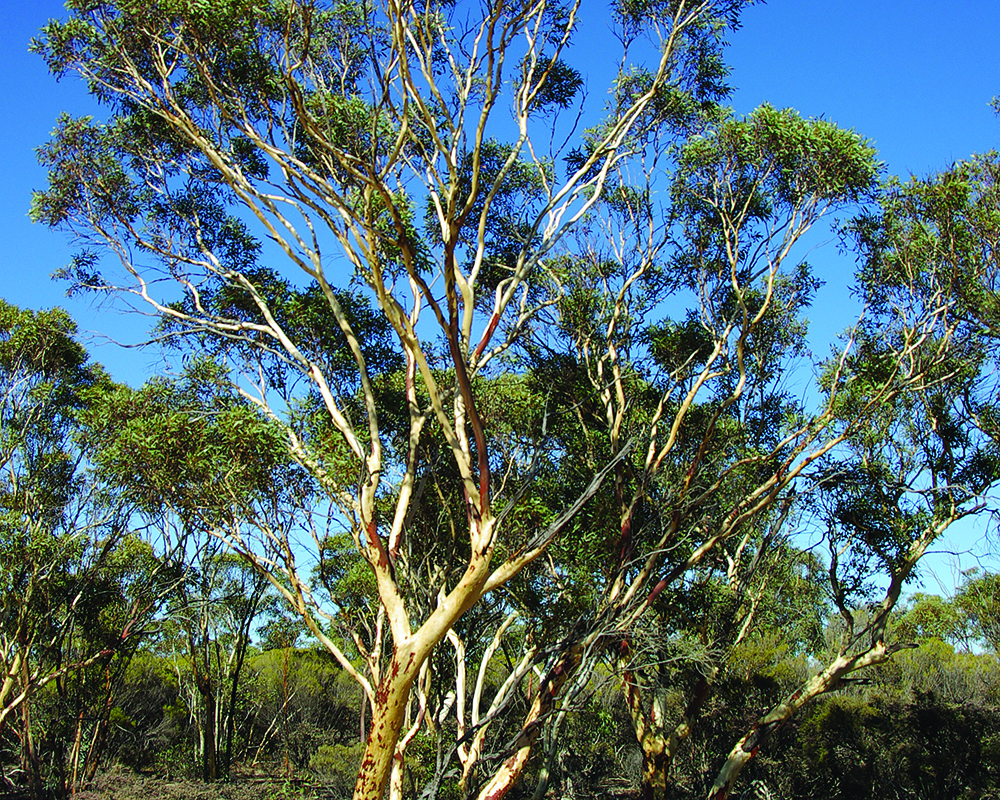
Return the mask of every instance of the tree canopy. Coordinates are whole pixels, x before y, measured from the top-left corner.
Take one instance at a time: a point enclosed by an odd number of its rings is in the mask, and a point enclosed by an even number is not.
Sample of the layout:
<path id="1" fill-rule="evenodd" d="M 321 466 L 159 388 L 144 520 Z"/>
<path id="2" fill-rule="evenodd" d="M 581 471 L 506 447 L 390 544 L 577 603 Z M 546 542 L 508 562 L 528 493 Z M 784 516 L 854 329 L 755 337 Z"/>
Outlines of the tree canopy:
<path id="1" fill-rule="evenodd" d="M 81 75 L 107 118 L 62 118 L 40 155 L 49 184 L 32 198 L 33 219 L 75 235 L 83 246 L 62 275 L 74 287 L 145 307 L 157 320 L 152 334 L 186 362 L 182 377 L 109 392 L 86 418 L 95 474 L 117 485 L 138 513 L 222 540 L 280 594 L 366 698 L 355 798 L 403 797 L 408 752 L 436 736 L 439 757 L 423 788 L 432 797 L 450 774 L 464 794 L 496 799 L 510 792 L 540 749 L 552 763 L 566 715 L 603 669 L 617 673 L 643 758 L 643 793 L 663 795 L 671 760 L 759 627 L 780 625 L 774 606 L 791 593 L 805 603 L 787 619 L 793 649 L 818 640 L 820 595 L 839 618 L 839 641 L 783 702 L 759 710 L 722 764 L 709 795 L 724 798 L 762 743 L 807 703 L 909 645 L 888 637 L 890 615 L 923 554 L 957 520 L 982 510 L 997 475 L 994 393 L 981 382 L 993 365 L 996 247 L 995 156 L 980 157 L 926 182 L 885 183 L 873 146 L 854 131 L 765 105 L 743 118 L 728 110 L 724 39 L 737 28 L 745 0 L 614 2 L 607 8 L 618 49 L 608 93 L 590 91 L 575 39 L 585 11 L 575 2 L 235 2 L 70 0 L 68 20 L 49 22 L 33 45 L 56 75 Z M 818 279 L 797 252 L 802 239 L 830 212 L 854 215 L 844 232 L 861 257 L 857 288 L 866 310 L 830 352 L 814 360 L 804 342 Z M 793 535 L 818 529 L 827 575 Z M 806 363 L 820 379 L 805 397 L 789 385 Z M 507 658 L 507 676 L 482 696 L 498 652 Z M 194 680 L 207 699 L 212 668 L 204 658 Z M 192 664 L 204 654 L 190 633 Z"/>

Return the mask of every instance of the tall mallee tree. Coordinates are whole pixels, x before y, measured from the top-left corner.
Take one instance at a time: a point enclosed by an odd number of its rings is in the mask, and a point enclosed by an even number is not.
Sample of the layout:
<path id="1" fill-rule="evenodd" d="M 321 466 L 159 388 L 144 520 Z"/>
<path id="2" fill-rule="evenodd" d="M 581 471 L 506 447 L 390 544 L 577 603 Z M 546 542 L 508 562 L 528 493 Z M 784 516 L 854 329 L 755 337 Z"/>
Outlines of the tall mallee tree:
<path id="1" fill-rule="evenodd" d="M 84 246 L 66 273 L 75 284 L 152 311 L 158 336 L 216 359 L 239 391 L 283 432 L 284 448 L 330 501 L 328 521 L 276 524 L 263 504 L 243 510 L 255 525 L 218 533 L 270 578 L 364 691 L 370 710 L 355 799 L 401 796 L 406 747 L 421 726 L 456 713 L 464 787 L 485 797 L 502 797 L 521 775 L 537 736 L 597 648 L 620 641 L 653 603 L 682 596 L 685 578 L 704 565 L 726 564 L 734 594 L 749 609 L 760 538 L 785 519 L 796 479 L 820 482 L 820 465 L 888 408 L 950 380 L 951 301 L 944 289 L 904 313 L 887 300 L 864 331 L 861 356 L 848 344 L 825 364 L 820 392 L 807 406 L 788 391 L 782 376 L 803 352 L 804 316 L 817 283 L 789 253 L 826 211 L 865 198 L 878 176 L 873 150 L 854 133 L 766 106 L 744 120 L 727 113 L 723 41 L 737 24 L 744 0 L 623 0 L 582 19 L 574 2 L 328 2 L 220 0 L 70 0 L 70 19 L 48 24 L 35 45 L 56 75 L 77 72 L 107 111 L 107 121 L 64 118 L 41 154 L 50 185 L 33 199 L 34 218 L 75 234 Z M 432 653 L 447 641 L 462 661 L 474 653 L 485 669 L 527 592 L 552 590 L 548 613 L 578 615 L 553 641 L 525 641 L 520 677 L 539 664 L 540 684 L 506 760 L 479 763 L 485 730 L 503 707 L 503 691 L 481 715 L 479 685 L 468 705 L 459 668 L 459 702 L 433 710 Z M 690 725 L 644 724 L 637 694 L 634 709 L 651 788 Z M 496 613 L 493 630 L 462 628 L 486 603 Z M 306 567 L 299 534 L 314 541 L 318 581 Z M 595 60 L 593 30 L 607 48 Z"/>

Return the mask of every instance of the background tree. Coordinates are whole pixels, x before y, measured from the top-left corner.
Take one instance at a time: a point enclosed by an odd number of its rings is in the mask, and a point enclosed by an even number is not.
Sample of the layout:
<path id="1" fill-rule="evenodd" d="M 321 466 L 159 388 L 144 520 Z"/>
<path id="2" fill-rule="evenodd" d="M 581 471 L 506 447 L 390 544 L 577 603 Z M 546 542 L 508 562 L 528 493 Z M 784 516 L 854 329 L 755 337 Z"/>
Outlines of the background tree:
<path id="1" fill-rule="evenodd" d="M 35 793 L 42 791 L 41 737 L 48 736 L 59 755 L 54 758 L 54 783 L 65 786 L 65 755 L 68 748 L 72 787 L 95 771 L 102 752 L 111 695 L 108 682 L 128 660 L 159 607 L 159 596 L 169 577 L 128 523 L 129 505 L 87 471 L 84 416 L 113 387 L 102 369 L 89 362 L 85 349 L 74 340 L 75 327 L 64 311 L 27 312 L 0 301 L 0 562 L 0 601 L 3 611 L 0 621 L 0 733 L 18 715 L 21 758 Z M 37 707 L 31 700 L 44 689 L 48 705 L 59 710 L 36 718 Z M 92 680 L 108 688 L 80 697 L 79 688 Z"/>
<path id="2" fill-rule="evenodd" d="M 896 357 L 902 348 L 912 353 L 908 368 L 921 374 L 914 391 L 887 398 L 868 426 L 847 437 L 849 458 L 830 461 L 822 467 L 817 487 L 827 498 L 822 514 L 826 519 L 831 597 L 844 623 L 840 646 L 822 670 L 759 720 L 732 750 L 709 795 L 727 797 L 736 776 L 770 732 L 816 696 L 836 688 L 855 670 L 881 663 L 911 642 L 890 642 L 886 634 L 891 613 L 923 554 L 954 522 L 984 509 L 986 495 L 999 476 L 996 431 L 991 421 L 995 413 L 993 313 L 998 228 L 995 158 L 987 155 L 926 180 L 903 185 L 891 181 L 876 210 L 861 214 L 846 228 L 857 240 L 863 259 L 860 277 L 869 312 L 855 333 L 852 353 L 829 367 L 850 375 L 848 389 L 839 396 L 837 413 L 854 419 L 856 402 L 868 402 L 872 378 L 882 385 L 884 370 L 905 367 Z M 934 326 L 912 325 L 933 306 Z M 874 575 L 884 575 L 884 593 L 873 586 Z"/>
<path id="3" fill-rule="evenodd" d="M 1000 585 L 996 573 L 982 572 L 976 570 L 967 574 L 951 603 L 958 617 L 956 625 L 963 640 L 981 643 L 995 654 L 1000 653 Z"/>
<path id="4" fill-rule="evenodd" d="M 854 411 L 847 428 L 837 428 L 840 382 L 816 411 L 790 397 L 783 384 L 791 364 L 803 356 L 804 314 L 816 285 L 807 268 L 789 256 L 795 243 L 827 210 L 862 197 L 876 174 L 871 151 L 859 138 L 824 122 L 804 120 L 794 113 L 763 107 L 745 120 L 721 114 L 703 132 L 683 144 L 670 204 L 663 209 L 652 192 L 633 191 L 624 176 L 582 229 L 584 267 L 534 348 L 546 358 L 538 369 L 568 411 L 552 423 L 557 452 L 573 452 L 560 481 L 584 480 L 634 436 L 636 456 L 621 460 L 599 495 L 603 502 L 577 516 L 564 550 L 557 544 L 550 553 L 567 557 L 555 567 L 581 579 L 573 598 L 586 598 L 560 633 L 565 647 L 551 662 L 545 698 L 555 697 L 591 646 L 626 643 L 635 622 L 655 604 L 671 628 L 703 631 L 701 647 L 717 646 L 719 655 L 744 637 L 766 579 L 761 573 L 770 540 L 776 540 L 802 471 L 834 449 L 885 400 L 918 384 L 931 360 L 908 374 L 890 369 Z M 625 681 L 640 739 L 647 746 L 647 791 L 663 793 L 670 759 L 689 732 L 719 664 L 704 666 L 708 680 L 694 682 L 689 710 L 670 723 L 660 719 L 634 679 Z M 482 790 L 485 796 L 513 780 L 525 764 L 541 719 L 553 713 L 541 700 L 525 718 L 517 763 Z M 683 291 L 700 298 L 682 321 L 661 318 L 655 310 Z M 715 618 L 739 618 L 726 634 Z M 705 642 L 708 630 L 720 639 Z M 558 579 L 548 592 L 558 595 Z M 930 313 L 921 324 L 935 324 Z"/>
<path id="5" fill-rule="evenodd" d="M 277 431 L 238 395 L 217 390 L 218 367 L 208 361 L 193 363 L 179 379 L 154 379 L 138 390 L 122 387 L 104 397 L 93 409 L 90 437 L 99 473 L 134 503 L 160 541 L 159 545 L 178 577 L 168 599 L 165 624 L 184 645 L 174 656 L 184 663 L 180 688 L 197 696 L 191 707 L 199 738 L 198 752 L 203 780 L 212 781 L 228 775 L 232 761 L 240 681 L 255 623 L 263 615 L 267 603 L 276 601 L 266 577 L 252 567 L 254 562 L 226 549 L 225 541 L 242 536 L 240 529 L 265 512 L 272 524 L 287 530 L 304 518 L 296 512 L 313 489 L 286 456 Z M 273 548 L 265 544 L 256 557 L 266 559 Z"/>

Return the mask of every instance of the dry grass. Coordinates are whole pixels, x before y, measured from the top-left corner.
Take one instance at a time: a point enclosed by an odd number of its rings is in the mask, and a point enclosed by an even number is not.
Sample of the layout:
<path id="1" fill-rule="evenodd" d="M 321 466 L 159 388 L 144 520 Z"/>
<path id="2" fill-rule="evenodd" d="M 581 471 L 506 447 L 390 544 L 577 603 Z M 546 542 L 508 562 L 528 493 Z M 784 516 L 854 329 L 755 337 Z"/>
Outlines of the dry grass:
<path id="1" fill-rule="evenodd" d="M 235 775 L 232 781 L 207 784 L 198 781 L 178 779 L 168 779 L 139 775 L 121 768 L 114 768 L 98 776 L 91 787 L 76 795 L 76 800 L 340 800 L 339 795 L 334 795 L 320 786 L 303 779 L 289 779 L 259 775 Z"/>

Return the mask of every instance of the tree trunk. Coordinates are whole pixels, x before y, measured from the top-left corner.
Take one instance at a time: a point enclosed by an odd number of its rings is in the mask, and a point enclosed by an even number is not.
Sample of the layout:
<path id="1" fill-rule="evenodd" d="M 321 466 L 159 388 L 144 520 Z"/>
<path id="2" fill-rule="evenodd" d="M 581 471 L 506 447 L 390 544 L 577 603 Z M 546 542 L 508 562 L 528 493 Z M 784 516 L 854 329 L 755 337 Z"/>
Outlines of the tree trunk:
<path id="1" fill-rule="evenodd" d="M 223 717 L 224 731 L 224 754 L 222 766 L 222 774 L 228 778 L 232 766 L 235 728 L 235 721 L 239 688 L 239 683 L 249 640 L 249 636 L 244 636 L 241 631 L 241 638 L 237 646 L 238 650 L 236 654 L 234 667 L 230 680 L 230 689 L 228 701 Z"/>
<path id="2" fill-rule="evenodd" d="M 376 701 L 369 729 L 369 734 L 354 790 L 353 800 L 381 800 L 394 763 L 397 744 L 406 714 L 411 688 L 419 670 L 416 656 L 413 652 L 402 653 L 396 652 L 376 692 Z M 405 656 L 405 664 L 401 663 Z"/>
<path id="3" fill-rule="evenodd" d="M 202 691 L 203 703 L 203 727 L 202 777 L 205 782 L 215 782 L 218 778 L 217 748 L 216 703 L 215 695 L 210 684 L 206 684 Z"/>
<path id="4" fill-rule="evenodd" d="M 555 708 L 557 698 L 566 682 L 576 671 L 582 659 L 583 648 L 577 645 L 562 655 L 538 687 L 537 693 L 514 746 L 512 755 L 506 759 L 487 784 L 479 793 L 478 800 L 500 800 L 511 790 L 523 772 L 534 745 L 542 729 L 544 722 Z"/>
<path id="5" fill-rule="evenodd" d="M 401 753 L 396 753 L 393 759 L 390 775 L 388 794 L 388 800 L 403 800 L 404 759 Z"/>
<path id="6" fill-rule="evenodd" d="M 84 711 L 82 707 L 77 715 L 74 731 L 74 737 L 69 760 L 71 769 L 70 776 L 70 796 L 73 796 L 82 788 L 79 780 L 80 766 L 80 759 L 82 747 Z"/>
<path id="7" fill-rule="evenodd" d="M 655 691 L 652 692 L 651 709 L 647 715 L 643 702 L 642 691 L 630 670 L 624 670 L 622 685 L 625 700 L 632 719 L 634 731 L 642 752 L 643 760 L 640 794 L 643 800 L 659 800 L 666 795 L 667 771 L 681 743 L 688 737 L 710 691 L 717 669 L 709 676 L 701 678 L 695 688 L 683 714 L 668 734 L 664 726 L 665 711 Z"/>
<path id="8" fill-rule="evenodd" d="M 113 686 L 113 677 L 110 667 L 105 667 L 104 699 L 101 711 L 96 720 L 94 729 L 84 762 L 84 766 L 80 782 L 74 791 L 82 789 L 93 780 L 100 762 L 103 756 L 110 724 L 110 718 L 114 706 L 115 694 Z M 124 673 L 125 665 L 120 666 L 119 679 Z M 130 654 L 126 663 L 132 659 Z"/>
<path id="9" fill-rule="evenodd" d="M 708 794 L 709 800 L 727 800 L 739 776 L 745 766 L 756 754 L 759 748 L 773 732 L 782 726 L 802 707 L 816 697 L 837 688 L 844 677 L 855 671 L 887 660 L 894 651 L 879 641 L 863 652 L 853 656 L 840 655 L 820 673 L 776 706 L 766 715 L 753 724 L 749 732 L 736 743 L 719 772 Z"/>
<path id="10" fill-rule="evenodd" d="M 34 741 L 29 703 L 25 702 L 21 704 L 22 720 L 22 767 L 28 776 L 29 782 L 29 792 L 31 797 L 40 799 L 43 795 L 43 784 L 41 776 L 41 767 Z"/>
<path id="11" fill-rule="evenodd" d="M 666 793 L 666 776 L 670 760 L 662 747 L 643 750 L 643 762 L 640 795 L 643 800 L 662 800 Z M 658 739 L 657 744 L 665 744 L 664 739 Z"/>

